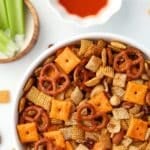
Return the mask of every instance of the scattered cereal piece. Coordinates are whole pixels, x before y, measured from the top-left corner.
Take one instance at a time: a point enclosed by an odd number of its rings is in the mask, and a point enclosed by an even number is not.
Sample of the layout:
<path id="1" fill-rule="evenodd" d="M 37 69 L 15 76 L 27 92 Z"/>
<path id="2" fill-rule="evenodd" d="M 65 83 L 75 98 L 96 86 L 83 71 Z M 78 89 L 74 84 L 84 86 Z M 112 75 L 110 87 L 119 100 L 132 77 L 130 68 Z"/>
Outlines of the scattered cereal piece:
<path id="1" fill-rule="evenodd" d="M 77 54 L 74 54 L 74 51 L 73 53 L 69 47 L 66 47 L 63 52 L 59 54 L 55 60 L 55 61 L 64 71 L 64 72 L 68 74 L 69 73 L 80 63 L 80 59 L 75 55 Z"/>
<path id="2" fill-rule="evenodd" d="M 132 118 L 130 122 L 129 127 L 127 132 L 127 136 L 129 137 L 143 141 L 144 141 L 145 137 L 148 127 L 148 122 L 144 121 L 140 119 Z"/>
<path id="3" fill-rule="evenodd" d="M 69 101 L 64 101 L 56 100 L 52 100 L 52 104 L 50 112 L 50 118 L 62 120 L 66 121 L 67 120 L 68 120 L 70 113 L 72 105 L 73 104 Z"/>
<path id="4" fill-rule="evenodd" d="M 0 93 L 0 103 L 8 103 L 10 100 L 10 92 L 7 90 L 1 90 Z"/>
<path id="5" fill-rule="evenodd" d="M 124 100 L 130 102 L 142 105 L 145 103 L 145 98 L 147 90 L 147 86 L 145 85 L 139 84 L 132 82 L 128 82 L 127 89 L 124 96 Z"/>
<path id="6" fill-rule="evenodd" d="M 88 103 L 89 103 L 93 105 L 94 105 L 95 109 L 96 107 L 97 112 L 108 112 L 112 111 L 112 107 L 109 102 L 108 99 L 104 93 L 105 92 L 100 92 L 100 93 L 89 100 Z"/>
<path id="7" fill-rule="evenodd" d="M 50 139 L 54 140 L 54 142 L 56 145 L 57 146 L 61 148 L 65 148 L 65 141 L 63 136 L 61 132 L 62 131 L 51 131 L 43 133 L 44 137 L 46 137 Z"/>
<path id="8" fill-rule="evenodd" d="M 127 147 L 134 141 L 132 139 L 128 137 L 124 137 L 123 141 L 122 139 L 122 144 L 126 147 Z"/>
<path id="9" fill-rule="evenodd" d="M 32 123 L 21 124 L 17 125 L 17 128 L 20 139 L 22 143 L 34 142 L 38 140 L 39 138 L 38 131 L 37 133 L 36 123 L 32 122 Z"/>
<path id="10" fill-rule="evenodd" d="M 112 94 L 122 98 L 124 96 L 125 92 L 125 90 L 124 89 L 120 87 L 115 86 L 113 87 L 112 87 L 111 91 L 112 89 Z"/>
<path id="11" fill-rule="evenodd" d="M 112 110 L 112 111 L 114 118 L 118 120 L 119 118 L 119 120 L 122 119 L 129 119 L 129 115 L 128 111 L 124 108 L 116 108 Z"/>
<path id="12" fill-rule="evenodd" d="M 127 76 L 126 74 L 116 73 L 113 80 L 113 86 L 122 87 L 122 88 L 125 87 Z"/>
<path id="13" fill-rule="evenodd" d="M 100 58 L 93 55 L 88 62 L 85 67 L 87 69 L 91 71 L 96 72 L 99 67 L 100 66 L 102 62 Z"/>

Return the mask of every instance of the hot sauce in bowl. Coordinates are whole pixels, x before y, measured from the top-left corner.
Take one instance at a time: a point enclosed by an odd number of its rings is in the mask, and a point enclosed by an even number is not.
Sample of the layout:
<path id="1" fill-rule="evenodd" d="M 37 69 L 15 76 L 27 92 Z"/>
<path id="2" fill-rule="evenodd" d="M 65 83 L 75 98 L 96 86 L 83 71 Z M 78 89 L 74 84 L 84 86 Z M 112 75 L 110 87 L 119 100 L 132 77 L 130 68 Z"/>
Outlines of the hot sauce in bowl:
<path id="1" fill-rule="evenodd" d="M 59 3 L 70 13 L 81 17 L 85 17 L 93 15 L 95 15 L 103 9 L 108 4 L 108 0 L 59 0 Z"/>

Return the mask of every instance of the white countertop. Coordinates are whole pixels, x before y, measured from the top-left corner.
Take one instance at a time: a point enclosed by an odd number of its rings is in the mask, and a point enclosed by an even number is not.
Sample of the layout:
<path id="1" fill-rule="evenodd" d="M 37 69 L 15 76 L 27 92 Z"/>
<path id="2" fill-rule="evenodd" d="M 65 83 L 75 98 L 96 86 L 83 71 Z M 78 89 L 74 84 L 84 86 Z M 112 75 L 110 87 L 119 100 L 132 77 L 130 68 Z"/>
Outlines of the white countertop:
<path id="1" fill-rule="evenodd" d="M 48 0 L 32 0 L 38 12 L 40 18 L 41 28 L 40 36 L 38 42 L 32 51 L 26 56 L 22 59 L 18 61 L 12 63 L 6 64 L 0 64 L 0 89 L 9 89 L 11 92 L 11 102 L 7 104 L 0 104 L 0 135 L 2 139 L 0 146 L 0 150 L 11 150 L 15 148 L 12 141 L 13 137 L 11 127 L 12 123 L 12 115 L 11 110 L 14 106 L 15 99 L 13 98 L 16 92 L 16 85 L 22 80 L 22 76 L 27 68 L 33 61 L 38 56 L 39 56 L 50 43 L 54 43 L 59 40 L 68 38 L 68 37 L 82 33 L 93 32 L 108 32 L 115 33 L 126 36 L 132 38 L 146 47 L 150 49 L 150 14 L 147 13 L 150 8 L 150 0 L 123 0 L 123 4 L 121 10 L 115 15 L 104 25 L 99 25 L 87 28 L 81 28 L 71 23 L 65 23 L 59 18 L 49 9 L 49 5 Z"/>

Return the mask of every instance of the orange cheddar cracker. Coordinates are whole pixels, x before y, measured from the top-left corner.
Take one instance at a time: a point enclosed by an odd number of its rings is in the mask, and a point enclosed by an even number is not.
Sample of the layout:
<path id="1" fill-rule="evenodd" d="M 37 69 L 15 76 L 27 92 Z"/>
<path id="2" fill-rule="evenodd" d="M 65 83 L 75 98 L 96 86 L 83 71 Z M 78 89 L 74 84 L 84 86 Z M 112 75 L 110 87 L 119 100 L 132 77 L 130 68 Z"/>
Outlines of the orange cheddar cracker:
<path id="1" fill-rule="evenodd" d="M 130 122 L 129 127 L 127 132 L 127 136 L 129 136 L 129 137 L 143 141 L 145 138 L 146 132 L 148 128 L 148 122 L 144 121 L 140 119 L 132 118 Z"/>
<path id="2" fill-rule="evenodd" d="M 124 100 L 130 102 L 142 105 L 145 103 L 145 98 L 147 90 L 147 86 L 145 85 L 140 84 L 133 82 L 128 82 L 127 89 L 124 96 Z"/>
<path id="3" fill-rule="evenodd" d="M 68 74 L 69 73 L 80 63 L 80 59 L 73 53 L 69 47 L 66 47 L 62 53 L 58 55 L 58 56 L 55 60 L 56 63 L 62 68 L 64 72 Z"/>
<path id="4" fill-rule="evenodd" d="M 54 142 L 56 145 L 57 146 L 63 148 L 65 147 L 65 141 L 63 136 L 61 132 L 62 131 L 51 131 L 43 133 L 44 137 L 46 137 L 50 139 L 54 140 Z"/>
<path id="5" fill-rule="evenodd" d="M 100 93 L 89 100 L 88 103 L 92 104 L 95 108 L 96 108 L 97 112 L 108 112 L 112 111 L 112 107 L 109 102 L 107 96 L 103 93 L 105 92 L 100 92 Z"/>
<path id="6" fill-rule="evenodd" d="M 50 114 L 50 118 L 61 120 L 67 121 L 69 117 L 72 105 L 73 104 L 69 101 L 64 101 L 56 100 L 52 100 L 52 104 Z"/>
<path id="7" fill-rule="evenodd" d="M 32 122 L 32 123 L 21 124 L 17 125 L 17 128 L 20 139 L 22 143 L 26 143 L 33 142 L 37 141 L 39 138 L 38 131 L 37 133 L 36 123 Z"/>

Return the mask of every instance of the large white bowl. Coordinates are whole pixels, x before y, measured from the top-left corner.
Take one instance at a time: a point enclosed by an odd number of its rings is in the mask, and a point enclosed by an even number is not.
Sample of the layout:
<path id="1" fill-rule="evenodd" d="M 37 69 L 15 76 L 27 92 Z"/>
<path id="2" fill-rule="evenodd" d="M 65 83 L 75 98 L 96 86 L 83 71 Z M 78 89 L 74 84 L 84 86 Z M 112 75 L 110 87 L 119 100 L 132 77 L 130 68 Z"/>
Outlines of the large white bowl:
<path id="1" fill-rule="evenodd" d="M 65 21 L 70 22 L 72 22 L 82 26 L 90 26 L 98 24 L 103 24 L 109 20 L 114 14 L 120 10 L 122 4 L 122 0 L 108 0 L 108 3 L 106 7 L 105 6 L 102 10 L 101 9 L 97 15 L 85 17 L 81 17 L 68 13 L 64 7 L 59 4 L 58 0 L 49 0 L 50 6 L 51 9 L 61 18 Z"/>
<path id="2" fill-rule="evenodd" d="M 13 117 L 12 132 L 13 140 L 13 145 L 15 149 L 16 150 L 20 150 L 24 149 L 22 148 L 18 137 L 16 128 L 18 116 L 18 106 L 19 98 L 22 96 L 23 90 L 22 90 L 25 84 L 25 83 L 32 73 L 35 68 L 48 56 L 55 52 L 58 49 L 65 46 L 78 41 L 82 39 L 94 39 L 92 40 L 100 39 L 104 39 L 109 41 L 110 40 L 115 40 L 120 41 L 137 48 L 141 50 L 147 57 L 150 57 L 150 50 L 146 48 L 142 45 L 139 44 L 133 40 L 129 38 L 118 35 L 106 33 L 89 33 L 91 34 L 86 34 L 75 36 L 67 40 L 63 41 L 61 41 L 55 44 L 55 45 L 48 49 L 41 55 L 30 65 L 28 69 L 25 73 L 22 79 L 21 83 L 17 83 L 19 84 L 17 88 L 17 93 L 15 97 L 15 100 L 13 110 Z"/>

